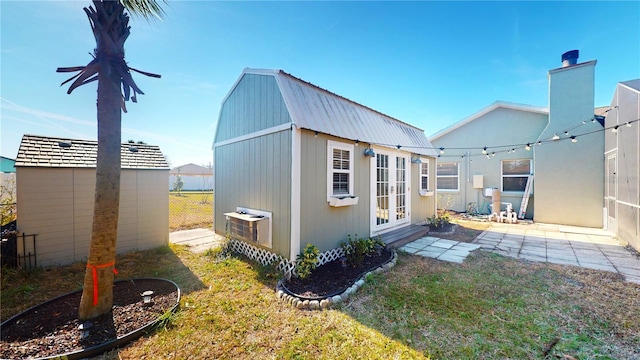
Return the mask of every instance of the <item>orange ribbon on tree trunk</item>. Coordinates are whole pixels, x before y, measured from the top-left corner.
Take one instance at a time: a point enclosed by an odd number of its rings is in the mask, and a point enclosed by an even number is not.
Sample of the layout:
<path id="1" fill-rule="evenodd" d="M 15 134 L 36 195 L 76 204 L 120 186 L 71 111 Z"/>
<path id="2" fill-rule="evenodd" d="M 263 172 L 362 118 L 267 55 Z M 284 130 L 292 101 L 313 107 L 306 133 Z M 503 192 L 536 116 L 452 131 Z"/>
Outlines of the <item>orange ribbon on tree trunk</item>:
<path id="1" fill-rule="evenodd" d="M 118 273 L 116 269 L 115 268 L 115 261 L 109 263 L 98 265 L 87 264 L 87 268 L 91 268 L 92 270 L 93 282 L 93 304 L 95 307 L 98 303 L 99 292 L 98 289 L 98 282 L 97 269 L 99 268 L 103 268 L 111 266 L 114 266 L 113 271 L 113 273 L 117 275 Z"/>

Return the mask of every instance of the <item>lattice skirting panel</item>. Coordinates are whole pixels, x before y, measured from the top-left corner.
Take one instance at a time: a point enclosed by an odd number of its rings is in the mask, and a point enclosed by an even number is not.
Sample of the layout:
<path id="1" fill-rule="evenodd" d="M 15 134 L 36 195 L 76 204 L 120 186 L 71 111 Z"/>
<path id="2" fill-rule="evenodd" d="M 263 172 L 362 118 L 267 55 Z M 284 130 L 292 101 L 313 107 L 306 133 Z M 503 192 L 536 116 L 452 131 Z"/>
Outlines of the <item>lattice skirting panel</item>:
<path id="1" fill-rule="evenodd" d="M 253 260 L 254 260 L 265 266 L 270 264 L 277 263 L 276 269 L 284 274 L 288 279 L 292 274 L 297 275 L 295 273 L 296 261 L 293 262 L 281 256 L 239 240 L 231 239 L 229 244 L 232 251 L 242 254 Z M 322 265 L 340 258 L 345 255 L 342 248 L 336 248 L 320 253 L 318 259 L 318 266 Z"/>

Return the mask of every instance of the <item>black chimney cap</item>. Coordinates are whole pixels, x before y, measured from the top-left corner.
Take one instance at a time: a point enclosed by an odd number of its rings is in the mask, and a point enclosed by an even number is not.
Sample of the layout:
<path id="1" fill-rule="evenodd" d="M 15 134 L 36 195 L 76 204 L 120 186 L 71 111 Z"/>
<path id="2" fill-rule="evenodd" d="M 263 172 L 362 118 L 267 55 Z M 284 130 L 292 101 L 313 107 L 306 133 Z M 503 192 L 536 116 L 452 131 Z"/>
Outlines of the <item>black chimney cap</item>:
<path id="1" fill-rule="evenodd" d="M 570 50 L 572 51 L 568 51 L 563 54 L 562 55 L 562 61 L 573 59 L 576 60 L 579 58 L 579 50 Z"/>

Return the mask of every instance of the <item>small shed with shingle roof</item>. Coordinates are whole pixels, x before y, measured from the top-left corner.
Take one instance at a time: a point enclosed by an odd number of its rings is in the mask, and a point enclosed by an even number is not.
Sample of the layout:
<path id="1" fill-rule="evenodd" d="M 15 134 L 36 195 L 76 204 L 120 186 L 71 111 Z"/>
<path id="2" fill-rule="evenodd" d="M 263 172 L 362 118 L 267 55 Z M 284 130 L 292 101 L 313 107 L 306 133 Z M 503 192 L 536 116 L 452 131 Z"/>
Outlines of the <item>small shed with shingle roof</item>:
<path id="1" fill-rule="evenodd" d="M 36 252 L 38 266 L 60 265 L 85 260 L 88 255 L 92 224 L 96 171 L 97 141 L 29 135 L 23 135 L 15 164 L 18 202 L 18 231 L 28 234 L 36 234 L 35 250 L 32 244 L 19 245 L 19 252 Z M 145 144 L 121 144 L 121 179 L 117 247 L 117 253 L 154 248 L 167 244 L 169 235 L 168 226 L 168 189 L 169 167 L 159 147 Z"/>

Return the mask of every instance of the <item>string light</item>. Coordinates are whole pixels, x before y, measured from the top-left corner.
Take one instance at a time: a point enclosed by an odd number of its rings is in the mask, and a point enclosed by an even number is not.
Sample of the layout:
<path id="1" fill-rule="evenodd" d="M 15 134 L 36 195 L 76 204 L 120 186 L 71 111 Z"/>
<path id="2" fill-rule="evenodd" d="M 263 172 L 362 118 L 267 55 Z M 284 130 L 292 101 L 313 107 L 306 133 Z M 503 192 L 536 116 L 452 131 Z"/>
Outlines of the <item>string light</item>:
<path id="1" fill-rule="evenodd" d="M 490 156 L 495 157 L 496 153 L 515 153 L 516 149 L 522 146 L 525 150 L 530 151 L 532 146 L 539 146 L 546 142 L 562 140 L 570 140 L 575 144 L 578 137 L 594 134 L 603 131 L 611 130 L 613 134 L 621 130 L 620 127 L 632 127 L 633 123 L 640 122 L 640 119 L 636 119 L 613 126 L 597 128 L 599 129 L 574 135 L 569 135 L 572 130 L 588 122 L 588 120 L 582 121 L 581 124 L 560 132 L 565 134 L 567 137 L 559 137 L 556 132 L 549 140 L 539 140 L 534 143 L 489 146 L 477 147 L 451 147 L 446 149 L 455 150 L 481 150 L 482 154 L 490 158 Z M 370 144 L 383 146 L 394 147 L 398 149 L 405 148 L 426 149 L 439 151 L 440 157 L 445 154 L 445 147 L 441 147 L 437 148 L 421 146 L 410 146 L 396 145 L 381 143 L 370 143 Z M 477 155 L 468 153 L 460 157 L 464 158 L 470 158 Z M 597 116 L 589 119 L 594 122 L 600 118 Z M 310 130 L 314 132 L 314 137 L 318 137 L 319 131 Z M 503 150 L 489 152 L 487 151 L 491 148 Z M 360 142 L 359 140 L 354 140 L 356 147 Z M 450 157 L 457 157 L 461 155 L 451 154 Z"/>

